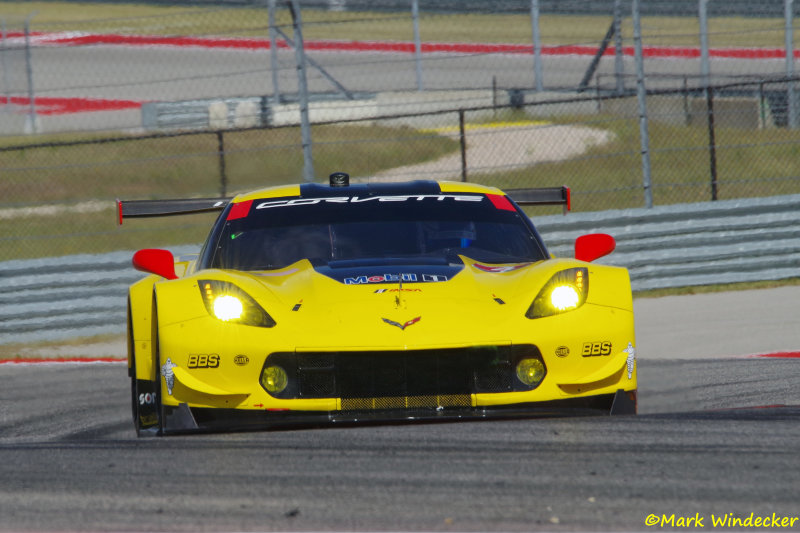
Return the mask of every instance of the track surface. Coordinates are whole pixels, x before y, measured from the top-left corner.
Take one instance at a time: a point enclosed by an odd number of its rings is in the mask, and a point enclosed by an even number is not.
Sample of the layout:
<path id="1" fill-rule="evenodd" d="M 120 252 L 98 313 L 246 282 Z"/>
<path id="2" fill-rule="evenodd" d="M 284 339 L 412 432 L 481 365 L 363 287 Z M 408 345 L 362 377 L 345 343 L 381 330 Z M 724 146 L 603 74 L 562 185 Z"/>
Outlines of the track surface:
<path id="1" fill-rule="evenodd" d="M 130 422 L 129 391 L 124 364 L 0 366 L 0 530 L 145 530 L 440 530 L 445 531 L 644 530 L 647 515 L 701 518 L 705 528 L 712 528 L 711 516 L 800 517 L 796 478 L 800 467 L 800 358 L 663 359 L 640 356 L 640 415 L 634 417 L 553 419 L 351 427 L 145 439 L 136 439 Z M 678 344 L 692 321 L 699 330 L 702 312 L 726 316 L 716 305 L 750 308 L 781 293 L 752 291 L 732 296 L 683 297 L 640 302 L 640 346 L 647 345 L 660 319 L 679 307 L 693 311 L 661 325 L 679 332 L 671 341 Z M 716 344 L 735 343 L 737 336 L 759 336 L 758 328 L 745 329 L 746 317 L 741 313 L 739 326 L 722 319 L 730 333 Z M 784 291 L 786 301 L 797 301 L 795 287 Z M 781 342 L 791 342 L 798 333 L 790 331 Z"/>

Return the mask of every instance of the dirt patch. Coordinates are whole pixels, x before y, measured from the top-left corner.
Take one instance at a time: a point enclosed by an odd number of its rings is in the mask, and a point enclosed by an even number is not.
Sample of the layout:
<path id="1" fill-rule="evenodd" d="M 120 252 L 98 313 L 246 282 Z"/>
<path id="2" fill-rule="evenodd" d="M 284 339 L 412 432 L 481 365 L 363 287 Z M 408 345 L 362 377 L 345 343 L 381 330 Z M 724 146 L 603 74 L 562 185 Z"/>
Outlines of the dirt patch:
<path id="1" fill-rule="evenodd" d="M 605 144 L 614 140 L 612 132 L 583 126 L 572 126 L 538 122 L 523 123 L 495 123 L 468 127 L 466 132 L 467 146 L 466 154 L 468 171 L 473 174 L 514 170 L 541 163 L 566 160 L 583 154 L 592 147 Z M 399 167 L 379 173 L 371 177 L 369 181 L 401 181 L 414 179 L 461 180 L 461 153 L 457 152 L 430 162 Z M 457 128 L 445 128 L 431 131 L 458 139 L 459 133 Z"/>

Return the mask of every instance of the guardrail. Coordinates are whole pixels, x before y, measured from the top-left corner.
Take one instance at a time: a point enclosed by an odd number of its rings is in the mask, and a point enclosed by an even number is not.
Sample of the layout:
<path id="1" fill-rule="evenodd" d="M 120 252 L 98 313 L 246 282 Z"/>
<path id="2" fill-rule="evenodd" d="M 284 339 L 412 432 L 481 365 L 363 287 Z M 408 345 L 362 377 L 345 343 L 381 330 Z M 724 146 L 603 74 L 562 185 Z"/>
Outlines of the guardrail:
<path id="1" fill-rule="evenodd" d="M 634 291 L 662 288 L 781 279 L 800 277 L 800 195 L 776 197 L 708 202 L 658 207 L 535 217 L 535 224 L 555 256 L 571 256 L 574 239 L 584 233 L 603 232 L 612 234 L 617 240 L 617 251 L 597 262 L 628 267 Z M 125 331 L 127 286 L 143 276 L 131 267 L 132 252 L 115 252 L 101 255 L 84 255 L 0 262 L 0 345 L 57 340 L 107 334 L 120 334 Z M 196 253 L 200 246 L 184 246 L 171 249 L 177 255 Z"/>
<path id="2" fill-rule="evenodd" d="M 574 239 L 581 234 L 596 232 L 611 233 L 617 240 L 617 251 L 597 262 L 622 266 L 629 268 L 634 291 L 664 288 L 784 279 L 800 276 L 800 194 L 766 198 L 730 200 L 623 210 L 616 210 L 535 218 L 536 225 L 554 255 L 571 255 Z"/>

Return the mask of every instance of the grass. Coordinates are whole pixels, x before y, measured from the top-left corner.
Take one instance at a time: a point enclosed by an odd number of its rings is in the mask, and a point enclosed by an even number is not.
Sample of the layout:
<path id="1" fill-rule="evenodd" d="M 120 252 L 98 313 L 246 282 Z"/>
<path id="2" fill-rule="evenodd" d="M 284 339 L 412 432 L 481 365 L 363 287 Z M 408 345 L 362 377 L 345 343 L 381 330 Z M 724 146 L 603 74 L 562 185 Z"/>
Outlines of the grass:
<path id="1" fill-rule="evenodd" d="M 64 255 L 79 250 L 90 253 L 202 242 L 213 219 L 213 214 L 161 219 L 133 220 L 118 228 L 114 198 L 135 199 L 216 196 L 222 193 L 216 135 L 208 134 L 142 140 L 129 139 L 117 143 L 89 144 L 0 152 L 0 164 L 4 178 L 0 183 L 0 197 L 7 210 L 16 206 L 49 204 L 77 204 L 90 200 L 106 201 L 109 209 L 90 213 L 69 212 L 51 215 L 28 213 L 23 216 L 0 216 L 0 260 Z M 405 164 L 428 161 L 458 150 L 458 142 L 445 137 L 404 128 L 389 128 L 374 126 L 320 126 L 312 128 L 314 163 L 319 182 L 332 171 L 347 170 L 356 178 Z M 255 130 L 225 133 L 227 194 L 264 187 L 301 181 L 303 164 L 299 129 L 294 128 Z M 0 145 L 13 146 L 16 139 L 3 138 Z M 93 137 L 79 136 L 76 140 L 93 140 Z"/>
<path id="2" fill-rule="evenodd" d="M 237 7 L 197 7 L 159 6 L 130 3 L 25 2 L 3 2 L 1 16 L 7 20 L 10 27 L 20 26 L 25 17 L 35 12 L 32 22 L 34 31 L 72 31 L 169 35 L 266 37 L 268 25 L 267 10 Z M 424 42 L 444 42 L 531 43 L 530 15 L 524 14 L 439 14 L 422 11 L 419 29 Z M 302 12 L 305 39 L 318 39 L 411 41 L 413 37 L 410 12 L 336 12 L 304 8 Z M 740 46 L 783 47 L 783 19 L 777 18 L 711 17 L 709 21 L 710 45 L 718 47 Z M 540 18 L 542 41 L 544 45 L 599 44 L 612 20 L 611 12 L 608 16 L 555 15 L 543 13 Z M 699 26 L 695 14 L 685 17 L 642 17 L 645 44 L 657 46 L 699 46 Z M 286 8 L 276 11 L 276 23 L 291 35 L 291 18 Z M 629 13 L 621 28 L 627 44 L 631 44 L 633 32 Z"/>
<path id="3" fill-rule="evenodd" d="M 4 178 L 0 183 L 0 197 L 5 205 L 57 202 L 63 203 L 84 201 L 89 198 L 100 199 L 128 198 L 133 199 L 179 196 L 214 196 L 221 192 L 222 182 L 216 133 L 124 140 L 99 144 L 94 143 L 26 149 L 0 152 L 0 164 Z M 409 162 L 418 163 L 434 159 L 458 149 L 457 141 L 433 134 L 420 132 L 407 128 L 390 128 L 374 126 L 320 126 L 312 128 L 313 153 L 317 174 L 324 179 L 331 171 L 347 169 L 353 176 L 367 175 Z M 302 177 L 303 161 L 299 128 L 224 132 L 226 193 L 296 182 Z M 91 141 L 97 138 L 81 136 L 61 137 L 61 140 Z M 0 138 L 0 146 L 16 146 L 16 138 Z"/>
<path id="4" fill-rule="evenodd" d="M 638 120 L 603 114 L 552 118 L 552 124 L 574 124 L 611 131 L 614 138 L 612 142 L 590 148 L 584 155 L 564 161 L 538 164 L 530 167 L 501 172 L 470 175 L 470 181 L 496 186 L 504 189 L 531 186 L 552 186 L 569 185 L 573 192 L 573 210 L 577 212 L 642 207 L 644 203 Z M 754 129 L 718 127 L 716 133 L 718 200 L 800 193 L 800 131 L 781 128 Z M 654 205 L 706 201 L 711 200 L 710 167 L 708 145 L 708 131 L 705 125 L 677 125 L 651 120 L 649 124 Z"/>
<path id="5" fill-rule="evenodd" d="M 201 242 L 212 219 L 207 216 L 133 221 L 117 229 L 113 199 L 159 198 L 220 195 L 220 171 L 214 134 L 106 143 L 100 151 L 95 144 L 0 153 L 0 164 L 6 178 L 0 182 L 0 195 L 6 205 L 68 204 L 94 199 L 108 201 L 108 210 L 94 213 L 68 213 L 57 216 L 29 215 L 21 225 L 18 218 L 0 217 L 4 259 L 58 255 L 77 250 L 95 252 Z M 571 124 L 611 131 L 613 141 L 589 149 L 584 155 L 560 162 L 542 163 L 518 169 L 469 175 L 470 181 L 508 188 L 569 185 L 572 189 L 574 212 L 643 207 L 638 123 L 635 119 L 602 114 L 548 118 L 551 124 Z M 717 134 L 718 199 L 800 193 L 800 157 L 800 131 L 775 128 L 760 130 L 718 127 Z M 355 177 L 373 174 L 385 169 L 432 160 L 459 150 L 457 141 L 430 132 L 370 126 L 321 126 L 313 128 L 315 169 L 320 178 L 335 170 L 347 170 Z M 650 121 L 653 199 L 656 205 L 710 200 L 708 133 L 705 125 L 678 125 Z M 227 193 L 299 181 L 303 171 L 298 128 L 225 133 Z M 512 122 L 531 117 L 515 113 L 498 115 L 494 120 Z M 531 215 L 557 214 L 558 209 L 536 208 Z M 529 127 L 549 127 L 535 123 Z"/>

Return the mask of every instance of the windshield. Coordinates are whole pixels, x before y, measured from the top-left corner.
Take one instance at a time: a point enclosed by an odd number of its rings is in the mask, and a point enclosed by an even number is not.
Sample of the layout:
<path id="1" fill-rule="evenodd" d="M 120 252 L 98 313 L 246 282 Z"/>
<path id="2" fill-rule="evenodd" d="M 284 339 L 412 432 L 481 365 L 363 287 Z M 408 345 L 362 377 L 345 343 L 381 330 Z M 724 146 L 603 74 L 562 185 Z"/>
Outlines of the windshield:
<path id="1" fill-rule="evenodd" d="M 246 216 L 226 220 L 220 231 L 208 267 L 243 270 L 266 270 L 283 268 L 305 258 L 315 266 L 326 266 L 368 264 L 372 261 L 411 264 L 439 264 L 458 261 L 459 253 L 475 260 L 492 263 L 511 263 L 537 261 L 545 258 L 541 245 L 531 226 L 523 220 L 523 216 L 506 201 L 499 208 L 485 195 L 475 194 L 439 195 L 388 195 L 364 197 L 286 198 L 255 201 L 248 207 Z"/>

